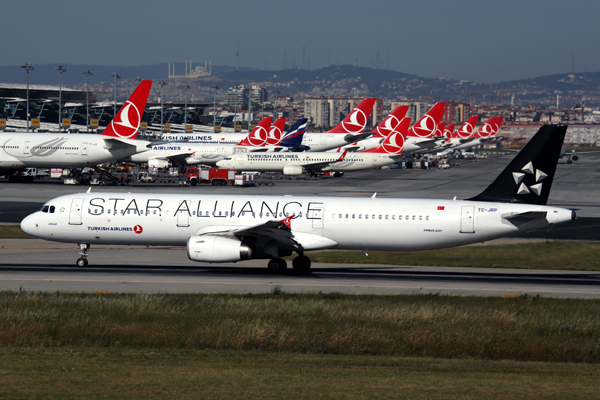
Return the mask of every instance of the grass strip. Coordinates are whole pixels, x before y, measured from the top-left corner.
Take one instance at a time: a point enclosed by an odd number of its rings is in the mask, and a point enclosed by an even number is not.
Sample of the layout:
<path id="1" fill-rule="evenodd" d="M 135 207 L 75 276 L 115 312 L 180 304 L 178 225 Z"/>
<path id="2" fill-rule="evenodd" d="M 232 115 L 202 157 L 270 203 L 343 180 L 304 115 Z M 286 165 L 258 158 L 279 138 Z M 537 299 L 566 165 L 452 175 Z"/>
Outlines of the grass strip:
<path id="1" fill-rule="evenodd" d="M 247 350 L 318 354 L 393 355 L 408 357 L 466 358 L 501 360 L 600 363 L 600 301 L 594 300 L 540 298 L 523 296 L 516 298 L 459 297 L 430 295 L 361 296 L 336 294 L 291 294 L 275 290 L 267 294 L 229 295 L 201 294 L 115 294 L 0 292 L 0 347 L 100 347 L 113 348 Z"/>
<path id="2" fill-rule="evenodd" d="M 95 398 L 150 399 L 158 398 L 301 399 L 472 399 L 489 398 L 534 399 L 597 398 L 600 364 L 544 363 L 461 359 L 457 360 L 385 356 L 302 354 L 251 351 L 177 350 L 110 348 L 1 348 L 0 353 L 0 398 Z"/>
<path id="3" fill-rule="evenodd" d="M 0 225 L 0 239 L 35 239 L 34 237 L 29 235 L 25 233 L 21 230 L 20 225 Z"/>
<path id="4" fill-rule="evenodd" d="M 447 249 L 407 252 L 387 252 L 369 251 L 367 257 L 362 251 L 320 251 L 310 253 L 312 262 L 335 263 L 372 264 L 469 267 L 492 268 L 533 269 L 599 271 L 600 267 L 600 259 L 598 255 L 600 251 L 600 243 L 589 241 L 550 241 L 546 242 L 499 245 L 466 246 Z"/>

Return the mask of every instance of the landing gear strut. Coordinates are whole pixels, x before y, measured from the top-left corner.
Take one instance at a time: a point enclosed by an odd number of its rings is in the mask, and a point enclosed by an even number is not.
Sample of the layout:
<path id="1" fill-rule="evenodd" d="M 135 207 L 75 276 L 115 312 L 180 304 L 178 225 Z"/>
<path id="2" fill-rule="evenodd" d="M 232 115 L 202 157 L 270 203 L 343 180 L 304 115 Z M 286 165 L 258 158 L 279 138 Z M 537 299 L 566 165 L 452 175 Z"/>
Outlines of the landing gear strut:
<path id="1" fill-rule="evenodd" d="M 89 251 L 90 245 L 91 244 L 80 244 L 80 253 L 79 253 L 81 257 L 76 261 L 76 265 L 79 267 L 85 267 L 89 264 L 87 259 Z"/>
<path id="2" fill-rule="evenodd" d="M 294 270 L 299 271 L 307 271 L 309 270 L 311 266 L 311 262 L 310 258 L 304 255 L 299 255 L 293 259 L 292 264 Z"/>
<path id="3" fill-rule="evenodd" d="M 280 258 L 274 258 L 269 261 L 268 266 L 269 271 L 276 274 L 284 274 L 287 268 L 287 263 L 284 259 Z"/>

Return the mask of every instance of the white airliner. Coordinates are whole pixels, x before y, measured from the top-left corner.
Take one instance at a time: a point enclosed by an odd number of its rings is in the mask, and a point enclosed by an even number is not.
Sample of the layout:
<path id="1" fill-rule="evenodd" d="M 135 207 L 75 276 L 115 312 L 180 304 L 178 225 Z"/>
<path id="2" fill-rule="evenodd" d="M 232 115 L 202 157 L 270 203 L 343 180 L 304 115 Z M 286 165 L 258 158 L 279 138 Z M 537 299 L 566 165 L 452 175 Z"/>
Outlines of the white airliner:
<path id="1" fill-rule="evenodd" d="M 209 263 L 227 263 L 250 259 L 270 259 L 268 266 L 272 272 L 284 272 L 288 264 L 281 258 L 297 252 L 292 264 L 296 270 L 309 270 L 311 262 L 304 252 L 323 249 L 358 249 L 363 250 L 410 251 L 451 247 L 509 236 L 547 227 L 575 219 L 575 213 L 568 209 L 546 206 L 566 130 L 566 126 L 544 126 L 491 184 L 480 194 L 468 200 L 452 200 L 372 198 L 311 196 L 272 196 L 134 193 L 89 192 L 66 195 L 50 200 L 38 211 L 21 221 L 21 230 L 33 236 L 53 241 L 78 243 L 81 251 L 76 265 L 87 266 L 90 244 L 186 246 L 190 260 Z"/>
<path id="2" fill-rule="evenodd" d="M 5 174 L 29 167 L 44 168 L 77 168 L 96 165 L 124 157 L 147 150 L 149 145 L 147 141 L 135 140 L 152 83 L 152 81 L 144 80 L 139 85 L 108 126 L 101 134 L 68 134 L 46 133 L 0 133 L 0 173 Z"/>
<path id="3" fill-rule="evenodd" d="M 254 153 L 236 154 L 226 157 L 215 164 L 220 168 L 226 168 L 241 171 L 279 172 L 289 176 L 296 176 L 308 172 L 312 173 L 321 172 L 346 172 L 372 169 L 390 165 L 402 160 L 404 139 L 410 125 L 410 118 L 403 118 L 396 130 L 389 134 L 378 147 L 360 152 L 350 152 L 346 150 L 341 155 L 336 152 L 271 153 Z"/>

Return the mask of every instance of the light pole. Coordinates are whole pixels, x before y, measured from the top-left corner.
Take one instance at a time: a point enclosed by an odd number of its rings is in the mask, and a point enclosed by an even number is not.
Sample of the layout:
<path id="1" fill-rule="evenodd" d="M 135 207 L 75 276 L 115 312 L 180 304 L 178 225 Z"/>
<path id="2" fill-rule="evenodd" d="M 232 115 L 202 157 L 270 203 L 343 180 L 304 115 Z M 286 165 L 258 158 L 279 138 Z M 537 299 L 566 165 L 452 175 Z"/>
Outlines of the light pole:
<path id="1" fill-rule="evenodd" d="M 214 97 L 213 116 L 213 133 L 216 132 L 216 93 L 219 88 L 219 87 L 215 85 L 210 88 L 214 90 Z"/>
<path id="2" fill-rule="evenodd" d="M 60 133 L 62 130 L 61 126 L 62 124 L 62 107 L 61 109 L 62 103 L 62 94 L 61 96 L 62 88 L 62 73 L 67 71 L 66 67 L 59 65 L 55 70 L 59 71 L 60 76 L 59 95 L 59 99 L 58 106 L 59 104 L 58 121 L 58 129 Z"/>
<path id="3" fill-rule="evenodd" d="M 280 93 L 281 92 L 277 89 L 273 92 L 274 102 L 275 102 L 274 107 L 274 113 L 275 115 L 273 117 L 274 121 L 278 116 L 278 114 L 276 110 L 278 109 L 278 100 Z"/>
<path id="4" fill-rule="evenodd" d="M 164 86 L 168 85 L 166 84 L 168 83 L 164 80 L 159 80 L 159 82 L 158 83 L 161 88 L 160 98 L 161 102 L 161 137 L 162 139 L 163 129 L 164 129 L 163 120 L 164 116 L 163 111 L 164 111 L 163 104 L 163 96 Z"/>
<path id="5" fill-rule="evenodd" d="M 233 118 L 234 126 L 234 133 L 236 132 L 237 122 L 236 123 L 237 117 L 237 108 L 238 96 L 238 92 L 240 87 L 239 85 L 235 85 L 233 86 L 234 92 L 234 120 Z"/>
<path id="6" fill-rule="evenodd" d="M 27 91 L 26 100 L 26 112 L 27 128 L 27 132 L 29 132 L 29 71 L 35 70 L 34 69 L 34 68 L 31 64 L 27 63 L 20 67 L 24 69 L 25 69 L 27 74 L 27 88 L 26 93 Z"/>
<path id="7" fill-rule="evenodd" d="M 94 74 L 93 73 L 93 72 L 87 69 L 86 69 L 81 73 L 86 75 L 86 132 L 89 132 L 89 76 Z"/>
<path id="8" fill-rule="evenodd" d="M 264 94 L 266 93 L 266 89 L 262 87 L 259 90 L 261 101 L 261 119 L 265 118 L 264 117 Z"/>
<path id="9" fill-rule="evenodd" d="M 116 107 L 117 109 L 116 96 L 116 87 L 117 79 L 121 79 L 121 75 L 120 74 L 115 72 L 110 76 L 113 77 L 115 79 L 114 82 L 114 90 L 113 88 L 114 96 L 114 106 L 113 119 L 116 115 L 116 111 L 117 113 Z"/>
<path id="10" fill-rule="evenodd" d="M 190 85 L 189 84 L 185 84 L 183 87 L 185 91 L 184 102 L 184 129 L 186 133 L 187 131 L 187 100 L 188 90 L 190 89 Z"/>

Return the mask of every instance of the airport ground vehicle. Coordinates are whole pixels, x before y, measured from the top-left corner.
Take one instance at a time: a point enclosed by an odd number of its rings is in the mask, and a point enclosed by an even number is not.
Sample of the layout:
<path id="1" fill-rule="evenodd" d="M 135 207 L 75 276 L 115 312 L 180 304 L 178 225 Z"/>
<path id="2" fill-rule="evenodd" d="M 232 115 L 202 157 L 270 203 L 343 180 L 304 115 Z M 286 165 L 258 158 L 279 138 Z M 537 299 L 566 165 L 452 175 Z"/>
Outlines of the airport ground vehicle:
<path id="1" fill-rule="evenodd" d="M 233 184 L 235 180 L 235 172 L 234 170 L 219 168 L 204 168 L 200 169 L 196 167 L 187 167 L 185 174 L 185 182 L 193 186 L 199 183 L 206 184 L 210 184 L 214 186 L 224 186 L 228 184 Z"/>
<path id="2" fill-rule="evenodd" d="M 150 183 L 154 182 L 154 180 L 152 176 L 151 177 L 147 171 L 139 171 L 137 175 L 137 181 L 141 182 Z"/>

